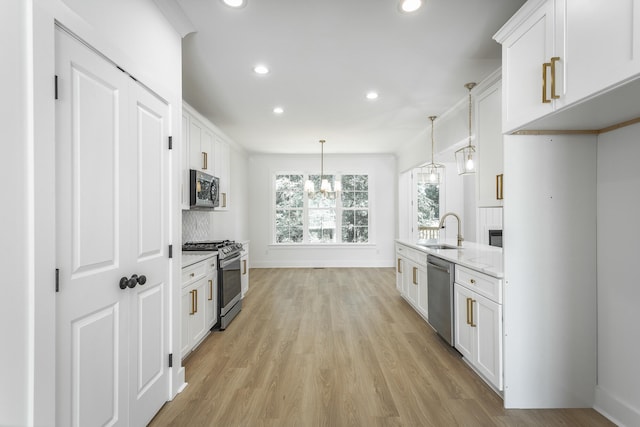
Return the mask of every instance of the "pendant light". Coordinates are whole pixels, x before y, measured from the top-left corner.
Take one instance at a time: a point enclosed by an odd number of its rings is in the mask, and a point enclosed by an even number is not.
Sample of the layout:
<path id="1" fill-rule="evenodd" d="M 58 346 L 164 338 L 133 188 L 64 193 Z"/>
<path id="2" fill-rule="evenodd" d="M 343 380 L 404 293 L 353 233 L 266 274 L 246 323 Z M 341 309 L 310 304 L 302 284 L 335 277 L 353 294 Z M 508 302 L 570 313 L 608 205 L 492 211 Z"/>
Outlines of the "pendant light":
<path id="1" fill-rule="evenodd" d="M 320 140 L 321 148 L 321 161 L 320 188 L 319 190 L 323 197 L 328 196 L 336 197 L 334 196 L 341 191 L 341 182 L 336 180 L 334 183 L 334 189 L 332 189 L 331 185 L 328 181 L 324 176 L 323 167 L 324 159 L 324 155 L 323 151 L 325 140 Z M 315 192 L 315 188 L 314 184 L 311 180 L 307 180 L 304 186 L 304 190 L 308 195 L 309 197 L 313 197 Z"/>
<path id="2" fill-rule="evenodd" d="M 442 176 L 444 173 L 444 165 L 440 164 L 434 162 L 434 121 L 438 116 L 428 116 L 431 121 L 431 163 L 424 165 L 421 169 L 419 179 L 420 182 L 426 184 L 438 184 L 441 182 Z"/>
<path id="3" fill-rule="evenodd" d="M 468 113 L 469 119 L 468 126 L 469 132 L 468 141 L 468 145 L 456 151 L 455 155 L 458 173 L 460 175 L 470 174 L 475 173 L 476 169 L 475 160 L 476 162 L 476 152 L 475 148 L 471 143 L 471 125 L 472 127 L 471 118 L 472 110 L 471 91 L 477 84 L 472 82 L 464 85 L 469 90 L 468 100 L 469 98 Z"/>

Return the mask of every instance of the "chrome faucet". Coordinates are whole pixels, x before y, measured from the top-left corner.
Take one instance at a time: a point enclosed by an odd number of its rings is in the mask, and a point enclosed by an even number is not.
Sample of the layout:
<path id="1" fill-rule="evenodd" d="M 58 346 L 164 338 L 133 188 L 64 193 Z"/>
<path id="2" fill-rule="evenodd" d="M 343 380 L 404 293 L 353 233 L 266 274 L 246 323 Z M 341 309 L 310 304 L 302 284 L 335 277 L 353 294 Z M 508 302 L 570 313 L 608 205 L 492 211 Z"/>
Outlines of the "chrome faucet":
<path id="1" fill-rule="evenodd" d="M 453 216 L 457 219 L 458 225 L 457 242 L 457 246 L 462 246 L 463 237 L 461 233 L 461 222 L 460 217 L 456 214 L 452 212 L 448 212 L 443 215 L 440 220 L 439 225 L 439 229 L 443 228 L 445 219 L 449 216 Z"/>

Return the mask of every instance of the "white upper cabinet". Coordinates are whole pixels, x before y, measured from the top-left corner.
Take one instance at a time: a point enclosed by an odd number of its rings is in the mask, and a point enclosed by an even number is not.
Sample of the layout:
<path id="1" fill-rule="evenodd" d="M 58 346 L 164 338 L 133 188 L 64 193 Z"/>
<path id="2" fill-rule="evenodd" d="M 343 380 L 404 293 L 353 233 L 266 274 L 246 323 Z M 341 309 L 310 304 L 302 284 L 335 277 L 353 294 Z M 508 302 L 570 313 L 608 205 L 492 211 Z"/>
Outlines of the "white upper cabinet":
<path id="1" fill-rule="evenodd" d="M 503 133 L 509 133 L 522 129 L 561 129 L 563 125 L 575 129 L 597 129 L 630 119 L 623 113 L 609 111 L 607 97 L 602 97 L 602 103 L 596 108 L 582 108 L 583 101 L 595 99 L 615 88 L 637 78 L 640 74 L 640 0 L 587 0 L 579 1 L 557 0 L 529 0 L 494 37 L 502 45 L 503 67 Z M 563 120 L 557 121 L 555 111 L 562 112 Z"/>
<path id="2" fill-rule="evenodd" d="M 229 146 L 223 139 L 216 135 L 214 143 L 214 156 L 215 158 L 214 175 L 220 179 L 220 206 L 216 209 L 221 210 L 227 210 L 229 206 L 229 193 L 230 175 L 229 171 L 230 167 L 230 151 Z"/>
<path id="3" fill-rule="evenodd" d="M 502 177 L 503 173 L 503 139 L 501 123 L 502 86 L 501 81 L 497 80 L 488 87 L 475 95 L 475 111 L 477 144 L 478 148 L 477 182 L 477 207 L 498 207 L 503 205 Z"/>
<path id="4" fill-rule="evenodd" d="M 561 0 L 530 1 L 496 34 L 495 39 L 502 44 L 503 70 L 503 132 L 509 132 L 540 117 L 553 112 L 557 107 L 558 101 L 563 94 L 564 84 L 564 46 L 563 9 Z"/>
<path id="5" fill-rule="evenodd" d="M 220 179 L 220 206 L 216 210 L 228 210 L 230 205 L 230 143 L 222 135 L 219 129 L 187 104 L 183 103 L 183 143 L 182 147 L 183 153 L 183 200 L 182 205 L 183 209 L 189 209 L 189 169 L 199 170 Z"/>
<path id="6" fill-rule="evenodd" d="M 566 68 L 567 84 L 566 103 L 572 103 L 625 80 L 637 74 L 640 70 L 640 0 L 584 0 L 580 1 L 566 1 L 566 52 L 567 64 Z"/>

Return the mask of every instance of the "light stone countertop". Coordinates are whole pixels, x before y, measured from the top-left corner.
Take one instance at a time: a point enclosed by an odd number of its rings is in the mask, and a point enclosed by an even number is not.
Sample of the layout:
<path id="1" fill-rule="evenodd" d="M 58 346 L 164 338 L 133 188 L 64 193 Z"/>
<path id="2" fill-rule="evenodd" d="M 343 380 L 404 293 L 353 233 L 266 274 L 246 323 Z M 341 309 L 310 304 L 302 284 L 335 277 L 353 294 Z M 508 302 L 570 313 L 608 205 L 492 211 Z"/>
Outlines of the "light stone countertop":
<path id="1" fill-rule="evenodd" d="M 200 262 L 218 255 L 218 251 L 182 251 L 182 268 L 184 268 L 194 264 Z"/>
<path id="2" fill-rule="evenodd" d="M 396 239 L 396 242 L 417 250 L 434 255 L 446 260 L 492 276 L 498 278 L 504 278 L 503 257 L 503 249 L 498 247 L 463 241 L 462 249 L 432 249 L 421 246 L 415 242 L 403 239 Z M 448 239 L 435 242 L 428 242 L 428 244 L 438 243 L 456 246 L 456 239 Z"/>

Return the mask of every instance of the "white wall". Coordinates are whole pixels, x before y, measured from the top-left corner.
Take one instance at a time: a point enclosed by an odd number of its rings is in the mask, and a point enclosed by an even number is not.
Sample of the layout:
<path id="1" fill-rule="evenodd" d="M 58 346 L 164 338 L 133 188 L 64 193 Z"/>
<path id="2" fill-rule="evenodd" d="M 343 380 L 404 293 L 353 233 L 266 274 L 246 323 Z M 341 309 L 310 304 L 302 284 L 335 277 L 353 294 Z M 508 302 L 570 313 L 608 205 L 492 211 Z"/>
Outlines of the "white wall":
<path id="1" fill-rule="evenodd" d="M 0 17 L 3 61 L 12 66 L 2 67 L 3 81 L 8 82 L 1 102 L 4 133 L 7 137 L 0 163 L 3 199 L 6 203 L 1 222 L 2 242 L 3 297 L 0 305 L 3 372 L 0 377 L 0 425 L 55 425 L 55 302 L 54 283 L 55 261 L 55 221 L 51 207 L 55 205 L 55 139 L 55 109 L 52 85 L 55 67 L 54 20 L 58 21 L 127 70 L 172 104 L 172 129 L 179 129 L 181 101 L 181 40 L 151 0 L 126 1 L 70 0 L 65 4 L 58 0 L 25 0 L 2 2 Z M 176 209 L 172 214 L 175 237 L 180 238 L 178 188 L 175 184 L 173 190 Z M 179 268 L 172 273 L 179 283 Z"/>
<path id="2" fill-rule="evenodd" d="M 320 155 L 274 155 L 252 154 L 249 159 L 249 184 L 250 210 L 249 217 L 251 246 L 250 246 L 251 267 L 327 267 L 332 266 L 349 267 L 390 267 L 394 265 L 394 240 L 396 225 L 396 188 L 397 182 L 394 155 L 325 155 L 325 173 L 339 172 L 344 173 L 369 173 L 370 219 L 372 226 L 369 233 L 371 244 L 362 246 L 329 245 L 323 246 L 284 246 L 272 245 L 274 175 L 278 172 L 305 172 L 319 170 Z"/>
<path id="3" fill-rule="evenodd" d="M 556 135 L 552 136 L 505 136 L 505 186 L 504 223 L 504 382 L 505 386 L 504 403 L 506 408 L 539 408 L 592 407 L 596 382 L 597 321 L 596 310 L 596 161 L 597 152 L 596 139 L 593 135 Z M 540 173 L 540 165 L 545 165 L 544 173 Z"/>
<path id="4" fill-rule="evenodd" d="M 640 154 L 640 123 L 611 132 L 600 135 L 598 139 L 597 218 L 597 231 L 598 249 L 597 253 L 598 303 L 598 386 L 596 392 L 596 408 L 612 416 L 614 420 L 622 425 L 640 425 L 640 369 L 637 364 L 640 359 L 640 343 L 637 321 L 640 298 L 640 287 L 637 279 L 638 245 L 640 241 L 640 172 L 637 165 Z"/>

